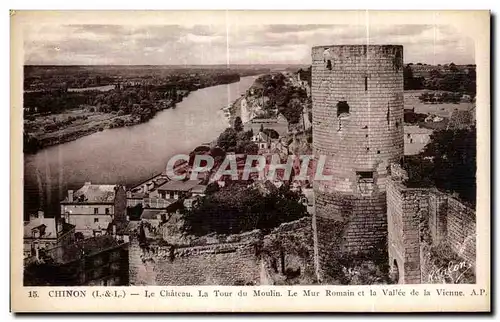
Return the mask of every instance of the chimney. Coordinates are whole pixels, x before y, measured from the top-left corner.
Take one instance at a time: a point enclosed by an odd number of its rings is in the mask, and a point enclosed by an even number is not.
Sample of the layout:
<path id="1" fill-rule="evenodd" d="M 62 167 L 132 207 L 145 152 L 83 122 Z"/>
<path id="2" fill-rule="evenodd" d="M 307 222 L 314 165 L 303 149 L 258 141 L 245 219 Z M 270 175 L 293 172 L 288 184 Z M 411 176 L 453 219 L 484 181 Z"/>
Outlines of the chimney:
<path id="1" fill-rule="evenodd" d="M 54 218 L 54 219 L 56 226 L 56 234 L 58 235 L 62 232 L 63 228 L 64 218 Z"/>
<path id="2" fill-rule="evenodd" d="M 132 193 L 129 189 L 126 193 L 126 197 L 129 198 L 133 197 L 132 196 Z"/>
<path id="3" fill-rule="evenodd" d="M 161 221 L 162 219 L 162 218 L 161 214 L 157 214 L 157 220 Z"/>
<path id="4" fill-rule="evenodd" d="M 90 180 L 89 182 L 85 182 L 85 184 L 83 185 L 87 186 L 91 185 L 91 184 Z"/>
<path id="5" fill-rule="evenodd" d="M 143 191 L 144 193 L 148 193 L 148 189 L 147 184 L 144 184 L 143 187 Z"/>
<path id="6" fill-rule="evenodd" d="M 42 210 L 38 210 L 38 218 L 40 219 L 44 219 L 44 212 Z"/>
<path id="7" fill-rule="evenodd" d="M 68 200 L 69 202 L 73 202 L 74 200 L 74 191 L 72 190 L 68 190 Z"/>

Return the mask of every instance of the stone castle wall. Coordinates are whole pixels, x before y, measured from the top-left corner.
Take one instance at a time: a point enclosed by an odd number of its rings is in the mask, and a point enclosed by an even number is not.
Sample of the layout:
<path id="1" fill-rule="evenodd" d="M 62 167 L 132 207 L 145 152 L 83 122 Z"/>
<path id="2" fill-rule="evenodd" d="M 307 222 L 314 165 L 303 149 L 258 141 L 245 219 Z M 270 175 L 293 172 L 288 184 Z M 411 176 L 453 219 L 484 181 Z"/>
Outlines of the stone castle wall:
<path id="1" fill-rule="evenodd" d="M 464 205 L 454 198 L 447 198 L 447 215 L 446 227 L 447 229 L 446 236 L 449 243 L 452 248 L 459 256 L 472 263 L 476 264 L 476 215 L 474 210 Z"/>
<path id="2" fill-rule="evenodd" d="M 353 193 L 358 193 L 356 175 L 356 171 L 374 171 L 376 176 L 376 188 L 381 191 L 385 191 L 385 182 L 388 173 L 387 169 L 390 164 L 403 156 L 403 89 L 402 46 L 347 46 L 313 47 L 312 54 L 313 146 L 315 155 L 325 155 L 331 158 L 328 170 L 334 176 L 333 180 L 318 187 L 319 190 Z M 328 48 L 331 60 L 331 71 L 326 65 L 323 54 L 324 48 Z M 349 107 L 348 113 L 338 114 L 343 111 L 338 102 L 346 102 Z"/>
<path id="3" fill-rule="evenodd" d="M 261 258 L 263 268 L 262 273 L 265 280 L 262 283 L 273 285 L 294 284 L 314 284 L 316 277 L 314 263 L 314 247 L 311 217 L 302 217 L 304 218 L 291 222 L 282 224 L 268 234 L 264 236 Z"/>
<path id="4" fill-rule="evenodd" d="M 407 188 L 399 179 L 389 180 L 387 192 L 388 242 L 389 263 L 397 273 L 399 283 L 406 284 L 428 283 L 435 282 L 431 280 L 432 273 L 443 267 L 436 267 L 430 253 L 432 247 L 439 247 L 445 244 L 455 254 L 449 254 L 472 266 L 471 272 L 475 270 L 476 256 L 476 218 L 474 209 L 470 208 L 451 196 L 434 189 L 423 189 Z"/>
<path id="5" fill-rule="evenodd" d="M 153 244 L 149 245 L 148 249 L 141 249 L 137 242 L 132 242 L 130 254 L 135 258 L 130 259 L 130 285 L 239 285 L 259 283 L 260 275 L 260 264 L 256 255 L 256 248 L 254 243 L 228 243 L 189 247 L 172 248 L 168 246 Z"/>
<path id="6" fill-rule="evenodd" d="M 427 189 L 408 189 L 399 182 L 394 182 L 388 185 L 387 196 L 388 243 L 389 263 L 395 271 L 397 269 L 397 282 L 403 284 L 419 284 L 421 281 L 420 260 L 421 228 L 421 219 L 429 216 L 428 196 L 429 194 Z"/>
<path id="7" fill-rule="evenodd" d="M 322 155 L 327 157 L 324 173 L 332 175 L 333 179 L 325 181 L 314 181 L 316 212 L 316 224 L 320 269 L 320 276 L 324 266 L 343 253 L 369 253 L 370 249 L 379 247 L 384 243 L 387 232 L 386 209 L 386 187 L 391 163 L 400 159 L 403 155 L 403 46 L 360 46 L 329 46 L 313 47 L 312 52 L 313 151 L 316 160 Z"/>
<path id="8" fill-rule="evenodd" d="M 269 263 L 271 258 L 277 259 L 276 263 L 283 263 L 278 259 L 283 253 L 284 261 L 284 268 L 298 269 L 301 277 L 307 273 L 307 279 L 300 279 L 308 282 L 313 276 L 313 248 L 311 222 L 310 216 L 295 221 L 282 224 L 266 235 L 259 230 L 228 236 L 223 239 L 227 242 L 216 242 L 205 245 L 172 247 L 161 242 L 151 242 L 147 249 L 141 249 L 136 239 L 131 239 L 129 264 L 130 285 L 253 285 L 281 283 L 285 279 L 280 268 L 278 273 Z M 263 261 L 263 252 L 267 255 Z"/>

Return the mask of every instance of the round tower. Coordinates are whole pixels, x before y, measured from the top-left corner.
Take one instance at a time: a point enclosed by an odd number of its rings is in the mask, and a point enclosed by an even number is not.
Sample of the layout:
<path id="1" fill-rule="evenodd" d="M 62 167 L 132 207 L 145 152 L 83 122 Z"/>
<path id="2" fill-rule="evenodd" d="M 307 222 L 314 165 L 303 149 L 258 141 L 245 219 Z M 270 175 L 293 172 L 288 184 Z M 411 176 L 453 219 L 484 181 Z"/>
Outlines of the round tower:
<path id="1" fill-rule="evenodd" d="M 403 47 L 399 45 L 336 45 L 312 47 L 313 152 L 316 160 L 323 154 L 327 160 L 323 173 L 330 175 L 332 179 L 314 182 L 315 204 L 315 230 L 318 259 L 317 264 L 320 277 L 329 271 L 329 266 L 334 267 L 339 259 L 348 254 L 374 254 L 374 248 L 386 252 L 387 225 L 386 210 L 386 183 L 389 178 L 389 169 L 390 163 L 401 160 L 404 152 L 403 129 Z"/>

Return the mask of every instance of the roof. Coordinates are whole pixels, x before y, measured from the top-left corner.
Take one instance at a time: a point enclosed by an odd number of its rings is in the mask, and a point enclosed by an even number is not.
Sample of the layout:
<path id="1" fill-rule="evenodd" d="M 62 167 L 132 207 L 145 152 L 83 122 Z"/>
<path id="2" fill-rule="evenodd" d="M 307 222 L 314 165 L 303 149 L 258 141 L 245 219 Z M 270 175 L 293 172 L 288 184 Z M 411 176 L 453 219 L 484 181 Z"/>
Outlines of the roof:
<path id="1" fill-rule="evenodd" d="M 141 219 L 157 219 L 157 215 L 164 214 L 166 214 L 166 211 L 163 209 L 156 209 L 146 208 L 148 209 L 144 209 L 141 215 Z"/>
<path id="2" fill-rule="evenodd" d="M 167 182 L 161 186 L 157 188 L 157 190 L 168 191 L 189 191 L 199 184 L 199 180 L 188 180 L 184 181 L 176 180 L 172 180 Z"/>
<path id="3" fill-rule="evenodd" d="M 141 199 L 145 197 L 146 195 L 143 190 L 143 186 L 147 184 L 148 192 L 148 193 L 154 191 L 159 187 L 170 180 L 166 177 L 162 176 L 158 176 L 156 177 L 148 180 L 139 185 L 137 185 L 130 189 L 131 195 L 127 198 L 130 199 Z"/>
<path id="4" fill-rule="evenodd" d="M 157 174 L 152 177 L 145 180 L 137 184 L 130 188 L 130 190 L 132 190 L 138 188 L 142 188 L 143 185 L 148 183 L 153 182 L 156 184 L 158 182 L 160 182 L 168 180 L 168 177 L 163 172 L 158 174 Z"/>
<path id="5" fill-rule="evenodd" d="M 258 142 L 266 142 L 270 140 L 270 138 L 267 134 L 263 132 L 260 132 L 254 135 L 254 137 L 258 140 L 260 141 Z"/>
<path id="6" fill-rule="evenodd" d="M 117 185 L 113 185 L 91 184 L 90 182 L 86 182 L 81 188 L 74 192 L 73 197 L 73 203 L 83 202 L 90 203 L 109 203 L 114 202 L 115 197 L 116 193 Z M 69 202 L 68 197 L 62 202 Z"/>
<path id="7" fill-rule="evenodd" d="M 191 191 L 195 193 L 204 193 L 207 187 L 208 186 L 204 185 L 199 184 L 195 186 L 194 186 Z"/>
<path id="8" fill-rule="evenodd" d="M 24 225 L 24 238 L 32 238 L 32 231 L 35 229 L 39 229 L 44 227 L 44 235 L 39 238 L 52 239 L 56 239 L 57 237 L 56 223 L 55 218 L 35 218 Z"/>
<path id="9" fill-rule="evenodd" d="M 107 231 L 110 234 L 112 234 L 113 230 L 113 225 L 117 226 L 116 227 L 116 234 L 119 235 L 125 235 L 129 234 L 130 228 L 129 230 L 130 222 L 128 221 L 124 221 L 116 220 L 116 219 L 111 222 L 110 222 L 108 226 Z"/>
<path id="10" fill-rule="evenodd" d="M 69 245 L 62 246 L 50 249 L 51 250 L 46 251 L 46 255 L 52 257 L 56 263 L 63 264 L 78 260 L 84 255 L 89 256 L 99 253 L 105 250 L 113 248 L 118 247 L 124 244 L 122 241 L 116 240 L 112 236 L 106 235 L 105 236 L 93 237 L 81 240 Z"/>

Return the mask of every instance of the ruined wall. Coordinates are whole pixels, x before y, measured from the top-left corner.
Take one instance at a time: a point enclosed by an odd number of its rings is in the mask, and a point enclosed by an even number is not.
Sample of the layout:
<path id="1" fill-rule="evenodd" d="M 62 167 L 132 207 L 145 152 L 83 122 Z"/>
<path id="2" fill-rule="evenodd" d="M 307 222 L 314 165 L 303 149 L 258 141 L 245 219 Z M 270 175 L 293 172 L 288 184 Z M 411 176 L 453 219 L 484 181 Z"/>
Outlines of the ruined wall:
<path id="1" fill-rule="evenodd" d="M 473 273 L 475 269 L 476 245 L 476 222 L 475 211 L 454 198 L 435 189 L 423 189 L 407 188 L 401 181 L 398 176 L 389 181 L 387 192 L 388 247 L 389 263 L 396 274 L 398 282 L 403 284 L 424 283 L 461 282 L 453 279 L 446 270 L 449 265 L 459 265 L 462 272 Z"/>
<path id="2" fill-rule="evenodd" d="M 464 205 L 454 198 L 449 197 L 447 200 L 447 218 L 446 222 L 447 234 L 447 239 L 451 247 L 459 256 L 475 265 L 476 261 L 476 215 L 474 210 Z"/>
<path id="3" fill-rule="evenodd" d="M 437 244 L 446 239 L 447 225 L 447 204 L 448 197 L 447 195 L 436 190 L 433 190 L 429 195 L 428 204 L 429 202 L 429 216 L 428 223 L 430 236 L 434 244 Z"/>
<path id="4" fill-rule="evenodd" d="M 316 277 L 314 263 L 314 246 L 312 228 L 312 217 L 306 217 L 292 222 L 282 224 L 268 234 L 264 236 L 261 255 L 262 267 L 262 275 L 261 284 L 278 285 L 294 284 L 308 285 L 316 283 Z"/>
<path id="5" fill-rule="evenodd" d="M 336 252 L 354 253 L 363 252 L 369 253 L 370 249 L 384 243 L 386 232 L 386 205 L 385 196 L 389 165 L 403 156 L 403 46 L 377 46 L 356 45 L 354 46 L 330 46 L 312 47 L 313 154 L 317 160 L 322 155 L 328 157 L 324 173 L 331 174 L 334 179 L 326 181 L 316 181 L 314 185 L 316 205 L 317 236 L 320 259 L 320 266 L 335 261 L 334 256 L 342 255 Z"/>
<path id="6" fill-rule="evenodd" d="M 421 251 L 420 246 L 422 238 L 423 223 L 421 219 L 429 216 L 428 198 L 429 192 L 427 189 L 409 189 L 398 182 L 391 182 L 388 186 L 387 196 L 388 236 L 388 243 L 389 263 L 395 271 L 397 268 L 398 283 L 405 284 L 417 284 L 421 282 L 421 272 L 420 261 Z"/>
<path id="7" fill-rule="evenodd" d="M 171 255 L 171 250 L 170 246 L 150 245 L 148 250 L 140 249 L 138 243 L 132 243 L 130 253 L 134 258 L 130 260 L 130 285 L 233 285 L 258 284 L 260 277 L 260 264 L 256 255 L 256 249 L 254 244 L 250 243 L 220 244 L 177 248 L 173 251 L 174 256 Z"/>
<path id="8" fill-rule="evenodd" d="M 132 240 L 130 244 L 130 265 L 129 272 L 131 285 L 249 285 L 294 283 L 311 284 L 315 278 L 313 263 L 313 249 L 311 217 L 305 217 L 295 221 L 282 224 L 264 236 L 260 229 L 240 234 L 225 236 L 204 236 L 198 242 L 209 243 L 205 245 L 172 247 L 161 241 L 151 242 L 147 249 L 141 249 L 136 239 Z"/>
<path id="9" fill-rule="evenodd" d="M 156 263 L 156 285 L 235 285 L 258 284 L 260 279 L 259 262 L 255 255 L 256 251 L 254 245 L 238 245 L 237 247 L 231 248 L 221 249 L 214 247 L 207 249 L 203 252 L 198 252 L 183 256 L 179 256 L 170 261 L 167 256 L 159 257 Z"/>

